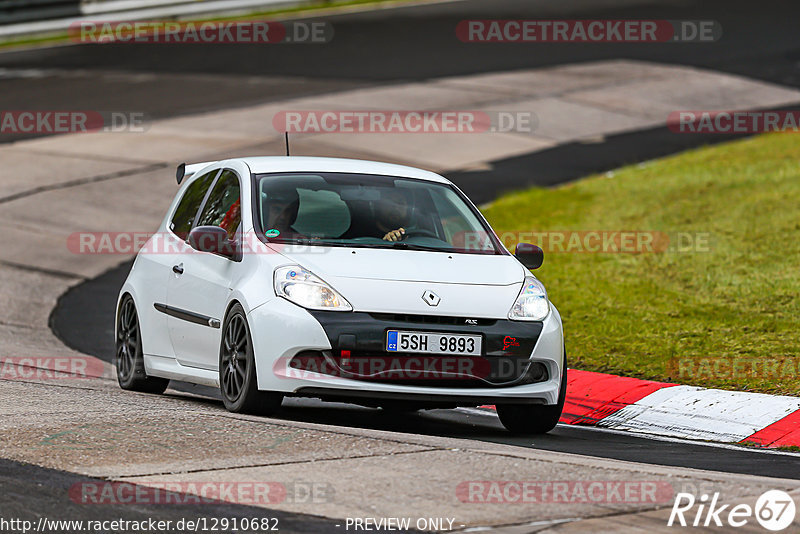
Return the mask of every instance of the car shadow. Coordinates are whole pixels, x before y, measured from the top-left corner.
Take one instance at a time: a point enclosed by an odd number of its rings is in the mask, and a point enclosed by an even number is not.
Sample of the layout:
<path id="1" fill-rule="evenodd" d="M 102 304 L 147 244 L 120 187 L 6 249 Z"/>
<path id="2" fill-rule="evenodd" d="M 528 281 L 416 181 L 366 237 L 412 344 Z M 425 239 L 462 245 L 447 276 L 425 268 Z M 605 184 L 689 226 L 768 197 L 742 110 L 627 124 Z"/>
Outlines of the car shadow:
<path id="1" fill-rule="evenodd" d="M 513 435 L 506 431 L 493 411 L 486 409 L 430 409 L 407 412 L 336 402 L 327 402 L 312 398 L 286 397 L 278 411 L 265 417 L 265 421 L 274 420 L 330 425 L 346 428 L 366 429 L 413 434 L 468 439 L 528 447 L 532 446 L 532 438 Z M 166 395 L 186 401 L 206 405 L 215 405 L 224 410 L 219 392 L 216 388 L 172 381 Z M 537 437 L 537 441 L 544 439 L 552 443 L 570 438 L 557 429 L 544 436 Z"/>

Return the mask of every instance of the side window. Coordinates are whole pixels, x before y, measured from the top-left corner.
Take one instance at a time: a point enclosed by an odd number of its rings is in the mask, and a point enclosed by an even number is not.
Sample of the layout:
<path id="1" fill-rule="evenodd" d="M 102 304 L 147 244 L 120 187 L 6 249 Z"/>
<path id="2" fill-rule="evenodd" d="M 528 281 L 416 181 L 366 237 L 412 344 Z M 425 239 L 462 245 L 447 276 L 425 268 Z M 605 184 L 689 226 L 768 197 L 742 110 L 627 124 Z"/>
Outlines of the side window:
<path id="1" fill-rule="evenodd" d="M 233 171 L 224 170 L 214 186 L 206 202 L 198 219 L 196 226 L 219 226 L 227 231 L 229 239 L 235 239 L 237 230 L 241 222 L 240 195 L 239 179 Z"/>
<path id="2" fill-rule="evenodd" d="M 202 202 L 208 189 L 219 170 L 217 169 L 202 176 L 191 183 L 186 190 L 175 211 L 170 224 L 170 229 L 182 239 L 186 239 Z"/>

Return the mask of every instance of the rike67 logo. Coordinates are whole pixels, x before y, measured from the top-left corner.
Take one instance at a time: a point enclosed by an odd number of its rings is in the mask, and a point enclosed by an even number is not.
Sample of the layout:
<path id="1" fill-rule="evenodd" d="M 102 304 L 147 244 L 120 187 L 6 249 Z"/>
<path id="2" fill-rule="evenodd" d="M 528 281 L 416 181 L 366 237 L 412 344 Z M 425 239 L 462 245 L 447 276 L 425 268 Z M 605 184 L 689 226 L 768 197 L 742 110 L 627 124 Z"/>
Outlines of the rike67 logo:
<path id="1" fill-rule="evenodd" d="M 754 508 L 747 504 L 739 504 L 735 505 L 727 504 L 722 505 L 718 504 L 720 494 L 716 491 L 711 497 L 707 494 L 702 494 L 698 500 L 691 493 L 677 493 L 667 524 L 668 526 L 693 527 L 732 527 L 737 528 L 750 524 L 753 519 L 762 527 L 770 531 L 781 531 L 789 527 L 794 521 L 796 513 L 796 506 L 792 497 L 786 492 L 779 490 L 768 490 L 757 499 Z"/>

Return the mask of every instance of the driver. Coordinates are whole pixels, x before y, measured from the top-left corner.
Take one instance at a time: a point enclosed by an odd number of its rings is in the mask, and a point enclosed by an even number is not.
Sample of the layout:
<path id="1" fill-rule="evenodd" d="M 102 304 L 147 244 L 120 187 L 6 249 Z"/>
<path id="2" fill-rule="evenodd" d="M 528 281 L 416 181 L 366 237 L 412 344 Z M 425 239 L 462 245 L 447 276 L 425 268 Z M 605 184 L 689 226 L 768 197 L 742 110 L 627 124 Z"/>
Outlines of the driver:
<path id="1" fill-rule="evenodd" d="M 273 197 L 268 202 L 268 222 L 265 229 L 272 229 L 280 231 L 280 235 L 293 234 L 298 234 L 291 226 L 296 222 L 299 209 L 299 196 L 295 193 L 284 196 Z"/>
<path id="2" fill-rule="evenodd" d="M 388 241 L 396 242 L 401 241 L 405 238 L 406 232 L 405 226 L 410 222 L 410 214 L 411 210 L 407 198 L 401 191 L 395 190 L 391 190 L 383 195 L 376 207 L 376 226 L 379 233 L 383 235 L 382 239 Z"/>

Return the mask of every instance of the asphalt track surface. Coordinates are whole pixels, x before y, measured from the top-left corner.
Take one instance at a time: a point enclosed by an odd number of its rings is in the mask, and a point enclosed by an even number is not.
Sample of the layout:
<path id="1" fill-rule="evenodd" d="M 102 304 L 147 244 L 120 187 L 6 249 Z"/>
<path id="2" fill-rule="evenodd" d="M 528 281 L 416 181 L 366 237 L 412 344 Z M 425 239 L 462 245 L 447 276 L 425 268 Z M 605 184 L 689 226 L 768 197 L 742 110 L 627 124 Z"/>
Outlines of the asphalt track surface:
<path id="1" fill-rule="evenodd" d="M 360 87 L 478 73 L 550 66 L 607 59 L 634 59 L 702 67 L 800 88 L 800 46 L 794 21 L 800 16 L 800 3 L 773 2 L 757 5 L 750 0 L 672 1 L 617 1 L 577 0 L 555 3 L 530 0 L 470 0 L 326 17 L 335 27 L 335 38 L 329 45 L 73 45 L 0 54 L 2 105 L 8 109 L 93 109 L 142 111 L 155 119 Z M 798 457 L 647 438 L 562 425 L 550 434 L 535 439 L 510 437 L 493 415 L 474 411 L 428 411 L 399 416 L 354 406 L 288 399 L 278 417 L 332 424 L 451 436 L 640 462 L 800 479 Z M 574 143 L 493 163 L 492 170 L 449 174 L 478 204 L 493 199 L 500 191 L 532 184 L 552 185 L 629 163 L 678 152 L 694 146 L 732 139 L 728 136 L 674 136 L 664 128 L 612 136 L 599 143 Z M 468 18 L 536 18 L 717 20 L 723 28 L 723 39 L 716 43 L 680 44 L 463 44 L 454 37 L 456 23 Z M 102 276 L 75 287 L 62 298 L 50 321 L 54 330 L 69 346 L 109 361 L 113 352 L 113 312 L 116 295 L 131 265 L 126 263 Z M 209 403 L 219 398 L 210 389 L 181 384 L 178 388 L 209 395 Z"/>
<path id="2" fill-rule="evenodd" d="M 633 59 L 701 67 L 755 78 L 793 87 L 800 87 L 800 44 L 795 23 L 800 17 L 800 3 L 787 1 L 711 0 L 467 0 L 320 17 L 333 25 L 335 34 L 331 43 L 270 45 L 248 44 L 80 44 L 0 53 L 0 98 L 4 109 L 59 109 L 144 112 L 151 119 L 247 105 L 362 86 L 435 79 L 440 77 L 533 68 L 611 59 Z M 716 20 L 722 27 L 722 39 L 713 43 L 525 43 L 463 43 L 456 38 L 455 27 L 461 19 L 505 18 Z M 2 142 L 15 139 L 3 136 Z"/>
<path id="3" fill-rule="evenodd" d="M 536 0 L 464 0 L 314 18 L 332 23 L 335 35 L 329 44 L 266 45 L 80 44 L 0 53 L 0 105 L 2 109 L 31 110 L 60 109 L 143 112 L 149 120 L 382 84 L 428 80 L 442 77 L 523 69 L 611 59 L 633 59 L 701 67 L 800 88 L 800 43 L 794 22 L 800 18 L 800 2 L 754 3 L 750 0 L 570 0 L 555 2 Z M 490 201 L 500 193 L 535 185 L 546 186 L 696 147 L 734 139 L 731 135 L 674 135 L 665 127 L 607 137 L 598 143 L 571 143 L 531 154 L 492 162 L 492 171 L 465 171 L 449 176 L 478 204 Z M 454 31 L 460 20 L 484 18 L 535 18 L 716 20 L 722 28 L 722 39 L 713 43 L 476 44 L 459 42 Z M 0 135 L 0 143 L 28 138 L 37 134 Z"/>
<path id="4" fill-rule="evenodd" d="M 63 497 L 75 486 L 81 484 L 98 484 L 102 486 L 106 481 L 57 470 L 30 465 L 0 458 L 0 508 L 7 520 L 11 518 L 32 522 L 35 529 L 41 515 L 50 520 L 59 520 L 124 521 L 147 522 L 150 518 L 159 521 L 171 521 L 174 526 L 183 519 L 194 520 L 201 518 L 227 518 L 230 522 L 259 518 L 276 518 L 280 532 L 325 533 L 336 532 L 341 521 L 302 514 L 290 513 L 250 506 L 211 502 L 195 503 L 191 495 L 172 493 L 170 502 L 181 502 L 181 506 L 169 506 L 162 504 L 137 504 L 123 503 L 96 505 L 79 503 Z M 80 529 L 60 528 L 46 531 L 59 532 L 76 532 Z M 17 527 L 8 531 L 23 531 Z M 125 532 L 131 529 L 122 529 L 114 532 Z"/>
<path id="5" fill-rule="evenodd" d="M 644 463 L 785 478 L 800 478 L 800 462 L 797 455 L 770 453 L 737 447 L 724 448 L 678 440 L 666 441 L 589 428 L 560 425 L 549 434 L 533 438 L 513 436 L 504 430 L 494 413 L 475 409 L 443 410 L 425 410 L 409 414 L 388 413 L 382 410 L 337 403 L 324 403 L 315 399 L 284 399 L 283 407 L 275 417 L 324 424 L 471 439 L 555 451 Z M 63 295 L 51 316 L 51 327 L 68 346 L 110 362 L 114 354 L 114 311 L 118 293 L 131 267 L 131 262 L 127 262 L 94 279 L 77 285 Z M 173 382 L 172 387 L 178 390 L 206 396 L 209 402 L 221 404 L 220 395 L 213 388 Z"/>

